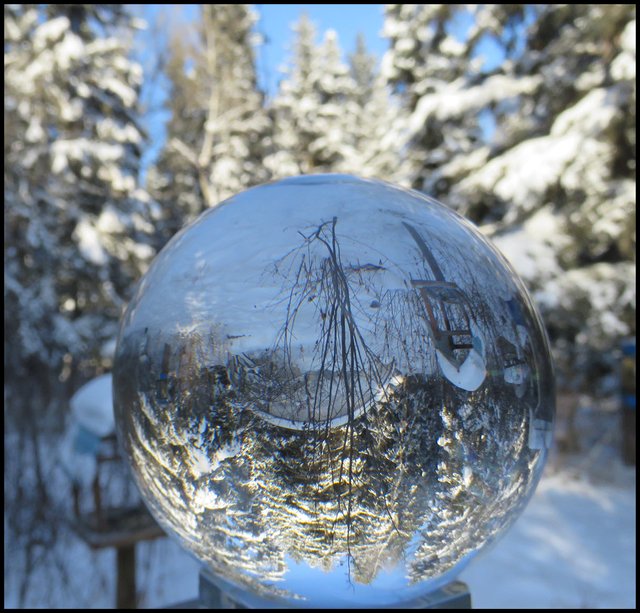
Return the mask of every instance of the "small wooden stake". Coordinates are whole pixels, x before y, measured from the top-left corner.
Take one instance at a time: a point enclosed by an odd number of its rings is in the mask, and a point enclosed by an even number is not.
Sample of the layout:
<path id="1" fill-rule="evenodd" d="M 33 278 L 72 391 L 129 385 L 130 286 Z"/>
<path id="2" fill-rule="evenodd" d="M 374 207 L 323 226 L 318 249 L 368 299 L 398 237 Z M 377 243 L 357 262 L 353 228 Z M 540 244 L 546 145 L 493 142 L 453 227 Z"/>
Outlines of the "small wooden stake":
<path id="1" fill-rule="evenodd" d="M 133 609 L 137 608 L 136 587 L 135 550 L 135 543 L 117 548 L 117 580 L 116 603 L 116 608 L 121 609 Z"/>

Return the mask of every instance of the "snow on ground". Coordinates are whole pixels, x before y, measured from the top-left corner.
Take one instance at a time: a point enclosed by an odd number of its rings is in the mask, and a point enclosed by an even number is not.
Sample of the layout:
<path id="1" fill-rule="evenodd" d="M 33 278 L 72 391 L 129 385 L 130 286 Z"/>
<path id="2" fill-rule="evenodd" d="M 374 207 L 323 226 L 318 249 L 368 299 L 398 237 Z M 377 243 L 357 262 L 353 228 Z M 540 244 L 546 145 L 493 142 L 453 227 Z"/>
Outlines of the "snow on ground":
<path id="1" fill-rule="evenodd" d="M 624 482 L 611 485 L 593 483 L 583 478 L 576 479 L 568 472 L 545 475 L 528 507 L 510 531 L 488 552 L 474 561 L 460 576 L 469 585 L 474 608 L 635 608 L 635 553 L 635 470 L 621 468 Z"/>
<path id="2" fill-rule="evenodd" d="M 113 410 L 112 375 L 108 373 L 93 379 L 79 389 L 70 400 L 70 405 L 73 418 L 77 423 L 98 436 L 103 437 L 115 432 L 115 421 Z"/>
<path id="3" fill-rule="evenodd" d="M 472 562 L 460 577 L 469 586 L 475 608 L 635 608 L 635 469 L 622 466 L 618 459 L 611 459 L 597 479 L 576 476 L 585 474 L 584 465 L 571 467 L 564 462 L 562 471 L 553 472 L 553 461 L 548 468 L 530 504 L 511 530 L 490 550 Z M 53 557 L 67 566 L 67 584 L 63 586 L 51 570 L 43 569 L 33 577 L 24 606 L 39 608 L 113 608 L 115 594 L 114 551 L 91 552 L 75 535 L 67 534 L 54 545 L 59 554 Z M 158 608 L 197 598 L 198 563 L 172 541 L 165 538 L 153 542 L 140 544 L 137 549 L 138 579 L 142 608 Z M 7 567 L 19 562 L 16 557 L 5 555 L 5 608 L 17 607 L 16 580 L 7 581 Z"/>

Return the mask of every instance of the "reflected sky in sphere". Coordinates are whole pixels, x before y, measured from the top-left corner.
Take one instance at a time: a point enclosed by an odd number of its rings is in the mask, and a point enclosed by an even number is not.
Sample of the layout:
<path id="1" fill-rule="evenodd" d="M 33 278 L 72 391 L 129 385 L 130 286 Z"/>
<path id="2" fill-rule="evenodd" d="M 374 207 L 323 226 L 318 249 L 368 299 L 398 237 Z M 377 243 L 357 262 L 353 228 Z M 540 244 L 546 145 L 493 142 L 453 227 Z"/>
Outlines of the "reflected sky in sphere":
<path id="1" fill-rule="evenodd" d="M 143 495 L 155 518 L 211 571 L 219 583 L 253 604 L 267 601 L 299 606 L 399 606 L 451 580 L 478 551 L 501 535 L 520 514 L 539 480 L 550 442 L 554 411 L 554 383 L 545 331 L 524 287 L 505 260 L 470 222 L 426 196 L 381 182 L 340 175 L 313 175 L 288 179 L 248 190 L 204 213 L 167 243 L 141 282 L 121 322 L 113 377 L 117 431 Z"/>

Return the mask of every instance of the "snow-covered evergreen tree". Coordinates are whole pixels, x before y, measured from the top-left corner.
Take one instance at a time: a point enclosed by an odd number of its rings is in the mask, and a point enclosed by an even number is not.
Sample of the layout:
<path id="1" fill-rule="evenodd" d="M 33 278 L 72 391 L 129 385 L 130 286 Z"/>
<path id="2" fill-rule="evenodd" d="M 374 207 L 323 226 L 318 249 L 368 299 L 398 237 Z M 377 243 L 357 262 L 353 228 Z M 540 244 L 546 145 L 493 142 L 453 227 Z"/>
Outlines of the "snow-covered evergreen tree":
<path id="1" fill-rule="evenodd" d="M 286 76 L 281 82 L 279 91 L 272 105 L 274 117 L 274 151 L 265 162 L 274 174 L 278 177 L 321 172 L 342 172 L 354 156 L 354 144 L 348 129 L 357 113 L 357 107 L 352 104 L 355 86 L 348 67 L 342 60 L 337 35 L 334 31 L 327 31 L 322 44 L 317 46 L 315 26 L 304 13 L 294 28 L 296 38 Z"/>
<path id="2" fill-rule="evenodd" d="M 607 370 L 617 338 L 635 333 L 635 8 L 632 5 L 545 5 L 537 8 L 528 32 L 524 52 L 505 68 L 511 79 L 531 82 L 532 88 L 511 101 L 506 115 L 498 118 L 498 128 L 488 161 L 454 186 L 449 200 L 478 223 L 491 223 L 485 228 L 534 290 L 554 342 L 562 385 L 582 387 Z"/>
<path id="3" fill-rule="evenodd" d="M 161 219 L 158 225 L 159 236 L 161 244 L 165 243 L 184 225 L 185 221 L 196 217 L 204 208 L 205 202 L 200 183 L 200 173 L 191 156 L 185 156 L 182 149 L 178 150 L 172 146 L 167 146 L 170 139 L 176 136 L 180 139 L 181 147 L 193 152 L 197 151 L 202 137 L 202 127 L 206 119 L 206 109 L 201 106 L 198 91 L 200 85 L 190 58 L 194 53 L 192 43 L 183 31 L 173 30 L 166 51 L 167 58 L 163 68 L 169 84 L 165 106 L 170 113 L 166 128 L 167 139 L 154 165 L 150 167 L 147 176 L 147 187 L 154 197 L 161 205 Z"/>
<path id="4" fill-rule="evenodd" d="M 449 32 L 449 25 L 460 9 L 457 5 L 430 5 L 386 5 L 383 35 L 389 39 L 390 47 L 383 59 L 382 69 L 385 79 L 401 95 L 405 117 L 403 138 L 398 144 L 402 147 L 406 165 L 407 181 L 413 187 L 427 190 L 436 196 L 448 187 L 431 181 L 432 173 L 456 156 L 467 156 L 474 151 L 480 136 L 480 129 L 476 119 L 460 112 L 460 93 L 469 87 L 471 77 L 478 67 L 468 63 L 466 46 Z"/>
<path id="5" fill-rule="evenodd" d="M 12 354 L 6 365 L 14 376 L 45 377 L 47 371 L 56 375 L 74 359 L 98 358 L 101 346 L 114 338 L 121 307 L 152 255 L 150 215 L 154 205 L 138 184 L 138 164 L 144 137 L 136 121 L 138 93 L 142 77 L 140 66 L 129 61 L 123 35 L 135 25 L 120 5 L 9 5 L 5 9 L 5 349 Z"/>
<path id="6" fill-rule="evenodd" d="M 505 76 L 502 65 L 498 69 L 484 70 L 484 61 L 478 50 L 486 38 L 492 38 L 505 56 L 510 57 L 515 45 L 517 28 L 524 18 L 523 5 L 479 5 L 466 8 L 462 5 L 386 5 L 384 33 L 390 42 L 390 48 L 383 58 L 382 73 L 403 101 L 404 117 L 399 120 L 404 127 L 396 141 L 402 149 L 405 180 L 412 186 L 438 197 L 446 195 L 459 177 L 482 165 L 489 156 L 481 117 L 501 101 L 506 103 L 534 86 L 535 78 L 519 79 Z M 464 32 L 460 24 L 472 16 L 474 24 Z"/>
<path id="7" fill-rule="evenodd" d="M 352 146 L 353 157 L 345 162 L 345 171 L 360 176 L 377 178 L 402 183 L 404 178 L 400 164 L 400 155 L 397 129 L 401 127 L 402 111 L 398 100 L 393 97 L 384 79 L 376 69 L 376 57 L 368 52 L 363 35 L 358 35 L 355 52 L 349 56 L 350 73 L 354 82 L 353 96 L 350 103 L 355 110 L 347 128 Z"/>
<path id="8" fill-rule="evenodd" d="M 203 5 L 196 28 L 196 41 L 191 45 L 174 35 L 167 72 L 171 85 L 168 106 L 172 113 L 168 128 L 167 143 L 150 175 L 149 187 L 171 219 L 169 231 L 173 232 L 205 209 L 250 186 L 267 181 L 270 176 L 261 162 L 270 144 L 270 122 L 263 105 L 263 97 L 257 86 L 254 56 L 254 26 L 256 15 L 247 4 Z"/>

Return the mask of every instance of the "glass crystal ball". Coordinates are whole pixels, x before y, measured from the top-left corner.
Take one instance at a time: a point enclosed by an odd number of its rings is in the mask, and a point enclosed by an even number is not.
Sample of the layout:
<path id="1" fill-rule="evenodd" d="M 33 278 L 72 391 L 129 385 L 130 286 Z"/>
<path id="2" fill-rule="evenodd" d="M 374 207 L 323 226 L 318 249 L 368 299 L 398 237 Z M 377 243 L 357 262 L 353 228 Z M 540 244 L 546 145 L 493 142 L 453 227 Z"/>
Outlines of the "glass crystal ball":
<path id="1" fill-rule="evenodd" d="M 205 213 L 178 233 L 159 254 L 140 284 L 121 322 L 114 372 L 114 400 L 118 434 L 144 498 L 159 523 L 210 570 L 216 582 L 242 603 L 305 606 L 402 606 L 449 582 L 481 550 L 503 533 L 523 510 L 539 479 L 550 442 L 554 408 L 554 385 L 546 333 L 525 288 L 507 262 L 470 222 L 429 197 L 377 181 L 341 175 L 316 175 L 288 179 L 244 191 Z"/>

